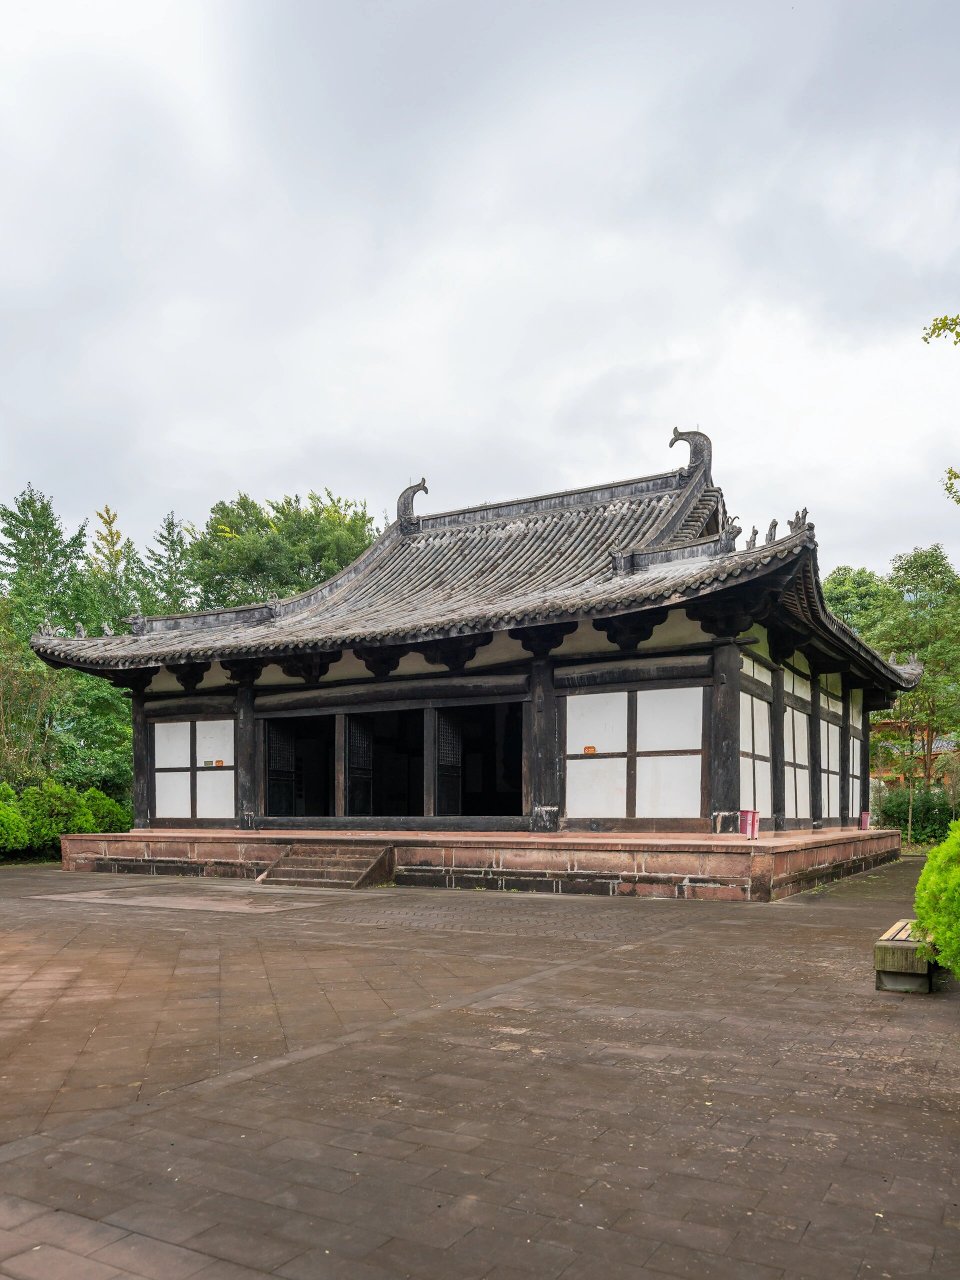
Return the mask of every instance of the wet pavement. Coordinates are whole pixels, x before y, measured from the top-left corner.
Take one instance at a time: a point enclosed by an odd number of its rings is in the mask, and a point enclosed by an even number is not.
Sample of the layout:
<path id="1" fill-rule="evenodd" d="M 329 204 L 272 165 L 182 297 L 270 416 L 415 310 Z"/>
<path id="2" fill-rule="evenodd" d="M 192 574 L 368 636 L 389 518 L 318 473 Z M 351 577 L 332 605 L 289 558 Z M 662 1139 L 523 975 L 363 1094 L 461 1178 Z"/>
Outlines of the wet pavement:
<path id="1" fill-rule="evenodd" d="M 960 1040 L 960 991 L 952 982 L 929 998 L 875 992 L 871 943 L 910 907 L 919 862 L 908 861 L 768 906 L 400 889 L 361 891 L 271 890 L 228 881 L 75 874 L 24 868 L 0 869 L 0 1275 L 31 1280 L 341 1278 L 345 1280 L 708 1277 L 960 1277 Z"/>

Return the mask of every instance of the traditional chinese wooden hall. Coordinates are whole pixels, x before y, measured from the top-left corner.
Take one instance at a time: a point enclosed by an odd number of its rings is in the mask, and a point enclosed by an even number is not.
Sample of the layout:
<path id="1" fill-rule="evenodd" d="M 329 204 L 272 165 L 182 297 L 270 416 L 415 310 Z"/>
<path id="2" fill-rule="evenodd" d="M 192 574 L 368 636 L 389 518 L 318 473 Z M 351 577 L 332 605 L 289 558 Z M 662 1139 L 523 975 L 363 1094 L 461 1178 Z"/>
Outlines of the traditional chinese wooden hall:
<path id="1" fill-rule="evenodd" d="M 130 691 L 133 718 L 135 827 L 129 834 L 64 837 L 64 864 L 70 869 L 240 875 L 265 883 L 355 887 L 371 883 L 766 900 L 896 857 L 900 834 L 869 829 L 869 715 L 919 679 L 918 669 L 886 662 L 828 611 L 820 587 L 814 529 L 804 512 L 745 541 L 712 477 L 711 443 L 704 433 L 675 431 L 671 443 L 689 447 L 687 466 L 640 479 L 430 515 L 413 510 L 423 482 L 402 492 L 395 521 L 349 568 L 301 596 L 222 611 L 130 619 L 130 634 L 100 637 L 36 635 L 32 646 L 45 661 L 100 676 Z"/>

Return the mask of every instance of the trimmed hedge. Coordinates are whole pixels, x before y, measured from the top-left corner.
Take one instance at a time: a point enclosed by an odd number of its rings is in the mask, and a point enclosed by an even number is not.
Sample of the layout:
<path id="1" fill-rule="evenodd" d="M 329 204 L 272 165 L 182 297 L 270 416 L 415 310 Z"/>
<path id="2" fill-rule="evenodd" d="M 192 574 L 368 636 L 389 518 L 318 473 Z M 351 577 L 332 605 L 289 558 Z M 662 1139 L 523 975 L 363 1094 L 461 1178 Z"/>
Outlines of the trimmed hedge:
<path id="1" fill-rule="evenodd" d="M 951 824 L 947 838 L 929 853 L 917 885 L 915 900 L 915 909 L 920 935 L 932 937 L 934 955 L 938 962 L 960 978 L 960 820 Z"/>
<path id="2" fill-rule="evenodd" d="M 132 816 L 123 806 L 95 787 L 91 787 L 82 793 L 82 798 L 87 804 L 94 822 L 94 830 L 99 833 L 128 832 L 132 824 Z"/>
<path id="3" fill-rule="evenodd" d="M 941 787 L 926 787 L 916 786 L 914 792 L 912 831 L 912 841 L 921 844 L 934 843 L 945 839 L 953 817 L 950 801 Z M 907 787 L 899 786 L 883 790 L 880 794 L 875 813 L 875 825 L 899 828 L 905 835 L 908 828 L 909 792 Z"/>
<path id="4" fill-rule="evenodd" d="M 96 831 L 94 819 L 86 800 L 74 789 L 46 779 L 38 786 L 25 788 L 20 797 L 19 806 L 27 825 L 30 847 L 38 852 L 59 849 L 60 834 L 90 832 Z"/>
<path id="5" fill-rule="evenodd" d="M 27 825 L 17 805 L 0 799 L 0 853 L 4 854 L 24 851 L 29 845 L 29 834 Z"/>

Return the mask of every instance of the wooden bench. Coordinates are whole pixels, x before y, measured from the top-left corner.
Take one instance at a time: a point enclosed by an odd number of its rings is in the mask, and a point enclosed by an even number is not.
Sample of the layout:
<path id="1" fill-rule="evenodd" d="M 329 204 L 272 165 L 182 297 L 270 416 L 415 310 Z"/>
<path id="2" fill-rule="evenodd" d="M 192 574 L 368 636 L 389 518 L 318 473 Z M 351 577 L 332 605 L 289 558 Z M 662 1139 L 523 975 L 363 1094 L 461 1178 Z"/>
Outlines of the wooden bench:
<path id="1" fill-rule="evenodd" d="M 876 941 L 874 950 L 876 977 L 876 989 L 881 991 L 930 993 L 933 989 L 933 975 L 936 965 L 921 955 L 922 942 L 913 936 L 914 920 L 904 919 L 896 922 Z"/>

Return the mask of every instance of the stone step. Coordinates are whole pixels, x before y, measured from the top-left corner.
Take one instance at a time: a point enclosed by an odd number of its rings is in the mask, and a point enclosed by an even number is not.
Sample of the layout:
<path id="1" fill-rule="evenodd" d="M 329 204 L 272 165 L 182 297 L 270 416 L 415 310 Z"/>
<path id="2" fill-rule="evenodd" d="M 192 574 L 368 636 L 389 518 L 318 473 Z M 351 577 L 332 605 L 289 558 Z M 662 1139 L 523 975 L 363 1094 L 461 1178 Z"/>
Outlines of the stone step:
<path id="1" fill-rule="evenodd" d="M 383 845 L 360 849 L 354 845 L 332 844 L 326 845 L 294 846 L 267 871 L 260 882 L 273 885 L 290 886 L 299 884 L 307 885 L 351 888 L 360 881 L 384 853 Z"/>
<path id="2" fill-rule="evenodd" d="M 363 868 L 369 866 L 372 860 L 368 857 L 338 856 L 321 857 L 316 855 L 306 855 L 294 857 L 287 855 L 279 865 L 306 867 L 321 867 L 334 865 L 338 866 Z"/>

